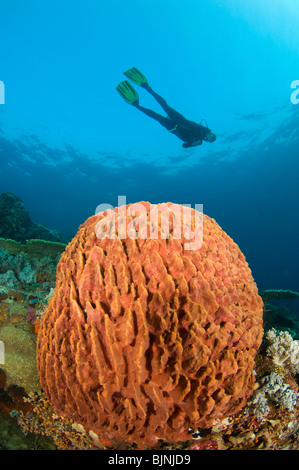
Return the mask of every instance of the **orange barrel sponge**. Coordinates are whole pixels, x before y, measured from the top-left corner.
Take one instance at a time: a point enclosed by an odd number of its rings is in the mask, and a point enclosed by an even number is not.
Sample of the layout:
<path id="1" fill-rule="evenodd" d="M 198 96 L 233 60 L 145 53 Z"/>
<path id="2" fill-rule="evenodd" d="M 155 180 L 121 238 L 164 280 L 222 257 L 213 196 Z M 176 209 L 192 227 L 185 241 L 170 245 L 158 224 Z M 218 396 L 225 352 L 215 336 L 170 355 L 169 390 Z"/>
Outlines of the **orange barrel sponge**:
<path id="1" fill-rule="evenodd" d="M 41 321 L 38 333 L 37 358 L 41 386 L 52 404 L 56 414 L 72 419 L 105 440 L 115 440 L 153 447 L 159 438 L 169 442 L 178 442 L 190 439 L 192 430 L 209 427 L 243 408 L 254 390 L 254 358 L 262 340 L 263 331 L 262 320 L 263 303 L 245 258 L 236 244 L 213 219 L 195 210 L 181 205 L 166 203 L 154 205 L 144 201 L 111 209 L 91 217 L 82 225 L 62 255 L 58 266 L 55 292 Z"/>

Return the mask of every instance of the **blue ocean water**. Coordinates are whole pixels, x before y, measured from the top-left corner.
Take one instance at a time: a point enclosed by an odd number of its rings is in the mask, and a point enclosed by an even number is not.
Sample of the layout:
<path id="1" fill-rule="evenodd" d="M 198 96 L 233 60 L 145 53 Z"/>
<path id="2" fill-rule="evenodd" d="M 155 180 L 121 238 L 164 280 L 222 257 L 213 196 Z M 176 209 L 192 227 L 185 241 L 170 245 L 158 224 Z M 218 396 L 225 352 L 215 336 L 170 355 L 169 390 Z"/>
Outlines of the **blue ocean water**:
<path id="1" fill-rule="evenodd" d="M 74 236 L 80 224 L 93 214 L 98 204 L 107 203 L 117 207 L 119 194 L 126 196 L 127 203 L 140 201 L 203 204 L 204 213 L 215 219 L 238 244 L 245 255 L 260 289 L 299 289 L 298 264 L 299 139 L 298 116 L 299 106 L 290 98 L 297 91 L 290 84 L 299 79 L 298 62 L 299 36 L 299 6 L 297 0 L 149 0 L 69 1 L 12 0 L 1 5 L 0 28 L 1 59 L 0 78 L 5 87 L 5 104 L 0 104 L 0 192 L 11 191 L 22 198 L 33 221 L 58 230 L 68 238 Z M 114 89 L 124 78 L 122 72 L 136 65 L 147 77 L 152 88 L 185 117 L 196 122 L 206 119 L 210 128 L 217 134 L 217 141 L 189 149 L 182 148 L 180 140 L 154 121 L 123 101 Z M 138 88 L 141 104 L 162 113 L 159 106 L 145 90 Z"/>

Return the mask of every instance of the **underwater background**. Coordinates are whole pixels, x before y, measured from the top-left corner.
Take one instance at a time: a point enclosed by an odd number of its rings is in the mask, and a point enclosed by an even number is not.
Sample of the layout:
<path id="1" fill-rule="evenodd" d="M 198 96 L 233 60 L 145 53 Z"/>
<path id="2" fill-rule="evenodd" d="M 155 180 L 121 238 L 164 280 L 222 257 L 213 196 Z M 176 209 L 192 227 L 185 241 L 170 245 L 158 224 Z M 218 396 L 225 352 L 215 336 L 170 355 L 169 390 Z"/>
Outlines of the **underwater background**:
<path id="1" fill-rule="evenodd" d="M 291 83 L 299 80 L 298 60 L 299 40 L 299 3 L 295 0 L 159 0 L 59 1 L 11 0 L 2 2 L 0 20 L 0 80 L 5 88 L 5 103 L 0 105 L 0 193 L 11 192 L 21 198 L 33 222 L 59 232 L 67 243 L 76 235 L 79 226 L 102 204 L 118 205 L 118 196 L 126 196 L 126 204 L 142 201 L 188 204 L 203 204 L 203 212 L 214 219 L 238 245 L 245 256 L 259 290 L 276 289 L 299 291 L 299 225 L 298 212 L 299 190 L 299 106 L 293 96 L 299 97 Z M 217 137 L 216 142 L 187 149 L 182 148 L 182 142 L 155 121 L 124 102 L 116 91 L 117 84 L 126 78 L 122 73 L 134 65 L 146 75 L 151 87 L 186 118 L 199 123 L 204 118 Z M 140 104 L 164 115 L 160 107 L 146 91 L 138 87 Z M 299 298 L 277 304 L 288 306 L 299 319 Z"/>

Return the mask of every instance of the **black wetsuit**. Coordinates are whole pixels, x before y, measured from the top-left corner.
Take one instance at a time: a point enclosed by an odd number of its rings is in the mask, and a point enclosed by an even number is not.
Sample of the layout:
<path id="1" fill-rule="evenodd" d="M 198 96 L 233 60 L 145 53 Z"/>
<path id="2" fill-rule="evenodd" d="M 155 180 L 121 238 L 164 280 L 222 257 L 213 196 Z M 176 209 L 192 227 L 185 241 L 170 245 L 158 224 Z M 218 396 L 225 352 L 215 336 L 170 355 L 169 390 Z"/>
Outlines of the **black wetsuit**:
<path id="1" fill-rule="evenodd" d="M 136 107 L 150 117 L 158 121 L 163 126 L 178 137 L 185 142 L 184 147 L 190 147 L 196 145 L 201 145 L 204 138 L 210 130 L 206 127 L 193 121 L 188 120 L 178 112 L 169 106 L 165 100 L 151 89 L 148 84 L 143 86 L 156 100 L 167 114 L 167 117 L 161 115 L 149 109 L 140 106 L 139 103 L 135 104 Z"/>

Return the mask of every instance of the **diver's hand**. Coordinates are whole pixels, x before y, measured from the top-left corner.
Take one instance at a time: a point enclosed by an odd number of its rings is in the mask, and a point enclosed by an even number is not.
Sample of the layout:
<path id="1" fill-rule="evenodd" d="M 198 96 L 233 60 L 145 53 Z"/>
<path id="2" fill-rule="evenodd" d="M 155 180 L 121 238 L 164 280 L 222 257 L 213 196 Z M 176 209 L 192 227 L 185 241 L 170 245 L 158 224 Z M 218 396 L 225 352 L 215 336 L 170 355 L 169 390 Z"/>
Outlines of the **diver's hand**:
<path id="1" fill-rule="evenodd" d="M 186 148 L 193 147 L 200 145 L 202 145 L 203 141 L 201 140 L 197 140 L 193 142 L 186 142 L 182 144 L 182 147 Z"/>

